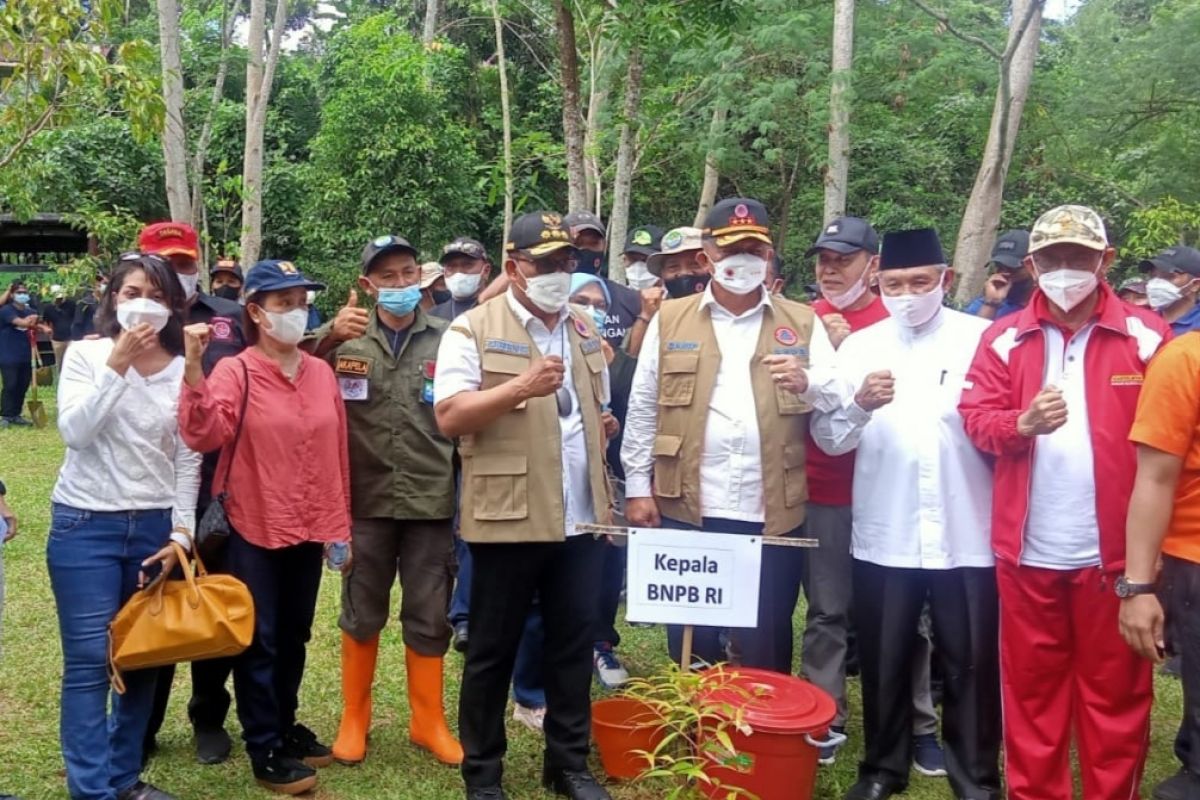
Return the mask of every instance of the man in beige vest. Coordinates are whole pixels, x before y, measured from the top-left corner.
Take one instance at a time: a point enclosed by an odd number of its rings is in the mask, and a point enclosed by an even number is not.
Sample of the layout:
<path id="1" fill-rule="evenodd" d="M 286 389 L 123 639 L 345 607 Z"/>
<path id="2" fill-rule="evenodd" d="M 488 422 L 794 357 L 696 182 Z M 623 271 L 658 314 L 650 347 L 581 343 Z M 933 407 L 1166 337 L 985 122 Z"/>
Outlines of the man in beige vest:
<path id="1" fill-rule="evenodd" d="M 610 800 L 588 770 L 592 649 L 604 543 L 575 530 L 576 523 L 610 523 L 611 502 L 604 460 L 605 443 L 615 420 L 602 411 L 610 389 L 600 336 L 589 316 L 567 306 L 575 250 L 558 214 L 543 211 L 526 214 L 515 221 L 504 249 L 508 290 L 455 319 L 440 344 L 434 390 L 435 414 L 443 435 L 460 438 L 462 466 L 460 529 L 474 559 L 470 604 L 471 627 L 460 697 L 460 735 L 465 754 L 462 770 L 468 800 L 504 800 L 501 784 L 507 691 L 524 622 L 535 595 L 540 598 L 545 634 L 546 744 L 543 783 L 558 794 L 579 800 Z"/>
<path id="2" fill-rule="evenodd" d="M 714 277 L 702 293 L 665 301 L 647 332 L 630 398 L 622 454 L 626 475 L 626 516 L 631 525 L 748 535 L 797 536 L 806 516 L 805 437 L 811 408 L 839 408 L 851 391 L 833 370 L 833 350 L 822 325 L 807 306 L 769 294 L 762 283 L 774 254 L 765 207 L 753 199 L 733 198 L 716 203 L 709 215 L 697 259 Z M 763 555 L 757 628 L 733 629 L 728 656 L 743 665 L 792 673 L 792 616 L 798 597 L 802 563 L 798 549 L 778 546 Z M 727 660 L 715 628 L 697 628 L 694 654 L 705 661 Z M 679 628 L 668 628 L 672 651 L 677 651 Z"/>

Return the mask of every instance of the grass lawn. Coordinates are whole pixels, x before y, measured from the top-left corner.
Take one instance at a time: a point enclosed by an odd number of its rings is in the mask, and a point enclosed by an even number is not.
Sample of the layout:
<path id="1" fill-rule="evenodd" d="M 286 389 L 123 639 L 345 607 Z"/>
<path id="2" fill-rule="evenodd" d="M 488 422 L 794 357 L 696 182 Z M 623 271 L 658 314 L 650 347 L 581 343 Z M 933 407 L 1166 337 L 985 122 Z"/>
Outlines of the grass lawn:
<path id="1" fill-rule="evenodd" d="M 42 430 L 0 430 L 0 478 L 8 484 L 9 500 L 20 520 L 21 535 L 5 548 L 7 595 L 0 676 L 0 793 L 15 793 L 29 800 L 66 797 L 58 744 L 58 697 L 61 661 L 55 612 L 43 552 L 49 523 L 49 497 L 61 460 L 62 447 L 56 429 Z M 369 760 L 358 768 L 331 767 L 323 771 L 314 799 L 391 798 L 395 800 L 462 797 L 458 770 L 442 766 L 408 744 L 403 646 L 395 623 L 384 634 L 375 699 L 375 716 Z M 187 669 L 179 670 L 166 724 L 159 738 L 161 750 L 143 777 L 181 798 L 268 798 L 253 782 L 245 756 L 240 752 L 224 766 L 200 766 L 194 762 L 185 706 L 189 693 Z M 301 702 L 301 719 L 329 743 L 334 737 L 339 717 L 339 585 L 332 573 L 325 574 Z M 1160 677 L 1146 790 L 1177 769 L 1170 749 L 1181 708 L 1180 682 Z M 541 737 L 510 721 L 506 787 L 512 798 L 548 798 L 540 788 Z M 815 797 L 834 800 L 852 784 L 861 747 L 856 682 L 852 682 L 851 740 L 834 767 L 821 771 Z M 645 674 L 666 661 L 663 628 L 646 629 L 621 626 L 621 652 L 632 673 Z M 926 778 L 914 773 L 906 796 L 918 800 L 953 797 L 945 780 Z M 648 800 L 666 795 L 663 784 L 617 785 L 611 791 L 617 800 Z M 451 652 L 447 659 L 447 707 L 454 725 L 461 657 Z"/>

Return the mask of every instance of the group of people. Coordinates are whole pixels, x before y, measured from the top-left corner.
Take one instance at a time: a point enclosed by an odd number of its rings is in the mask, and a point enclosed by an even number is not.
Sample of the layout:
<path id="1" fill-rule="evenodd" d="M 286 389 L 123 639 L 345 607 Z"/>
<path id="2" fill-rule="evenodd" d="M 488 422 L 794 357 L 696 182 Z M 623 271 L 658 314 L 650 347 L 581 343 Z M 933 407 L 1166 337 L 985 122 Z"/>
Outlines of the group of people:
<path id="1" fill-rule="evenodd" d="M 785 298 L 767 208 L 749 197 L 716 202 L 702 228 L 634 228 L 623 249 L 626 284 L 604 276 L 606 229 L 594 214 L 526 213 L 513 222 L 497 266 L 479 241 L 459 236 L 423 265 L 416 245 L 392 233 L 365 243 L 352 296 L 327 324 L 314 325 L 310 294 L 324 289 L 288 261 L 220 262 L 211 270 L 211 295 L 200 288 L 196 231 L 178 222 L 150 224 L 107 276 L 95 306 L 95 334 L 65 348 L 59 384 L 58 424 L 68 450 L 55 487 L 47 557 L 63 643 L 61 744 L 73 799 L 170 800 L 139 777 L 164 716 L 173 670 L 131 672 L 110 706 L 106 625 L 138 588 L 176 568 L 174 542 L 192 549 L 197 517 L 219 502 L 234 530 L 215 565 L 248 585 L 257 610 L 252 645 L 239 657 L 193 662 L 189 714 L 201 763 L 222 763 L 233 749 L 225 722 L 233 700 L 256 782 L 291 795 L 314 788 L 319 767 L 367 759 L 374 681 L 392 585 L 399 579 L 411 743 L 461 770 L 468 800 L 501 800 L 509 685 L 518 719 L 545 734 L 544 786 L 576 800 L 610 797 L 588 769 L 592 675 L 611 688 L 627 680 L 615 624 L 623 579 L 624 550 L 577 527 L 587 523 L 817 539 L 817 549 L 775 548 L 762 559 L 757 627 L 695 629 L 696 661 L 793 671 L 792 619 L 802 589 L 808 600 L 800 673 L 835 699 L 838 713 L 820 749 L 821 763 L 833 763 L 849 734 L 845 679 L 853 649 L 861 672 L 863 760 L 846 800 L 881 800 L 906 789 L 911 767 L 948 777 L 956 798 L 1000 798 L 1036 800 L 1071 797 L 1073 741 L 1085 798 L 1136 798 L 1148 747 L 1152 662 L 1181 653 L 1185 708 L 1176 750 L 1182 769 L 1154 790 L 1157 800 L 1200 798 L 1200 633 L 1187 612 L 1200 597 L 1200 338 L 1188 336 L 1200 281 L 1200 252 L 1176 246 L 1143 263 L 1144 283 L 1112 289 L 1104 279 L 1116 257 L 1098 213 L 1066 205 L 998 238 L 983 296 L 961 313 L 943 302 L 955 275 L 932 228 L 878 233 L 855 216 L 829 221 L 810 247 L 820 298 L 809 305 Z M 331 746 L 300 722 L 299 694 L 324 561 L 341 572 L 342 718 Z M 456 739 L 443 708 L 444 657 L 451 646 L 465 653 Z M 0 309 L 0 326 L 29 331 L 30 297 L 18 290 Z M 930 642 L 941 680 L 943 753 L 929 696 Z M 682 631 L 670 626 L 667 647 L 680 658 Z"/>

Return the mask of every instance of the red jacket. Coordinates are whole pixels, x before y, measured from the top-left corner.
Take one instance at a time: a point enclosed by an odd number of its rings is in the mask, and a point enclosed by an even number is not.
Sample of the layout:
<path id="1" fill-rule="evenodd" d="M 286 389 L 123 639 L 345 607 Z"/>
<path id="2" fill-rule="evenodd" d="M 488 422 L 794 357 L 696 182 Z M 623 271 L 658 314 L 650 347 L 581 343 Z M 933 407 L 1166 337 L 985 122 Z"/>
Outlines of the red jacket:
<path id="1" fill-rule="evenodd" d="M 1039 291 L 1023 311 L 998 320 L 984 333 L 969 372 L 959 407 L 967 433 L 978 449 L 996 456 L 992 521 L 993 548 L 997 558 L 1018 564 L 1021 556 L 1031 488 L 1034 438 L 1025 437 L 1017 432 L 1017 420 L 1043 386 L 1045 363 L 1045 339 L 1041 324 L 1055 324 L 1047 311 L 1047 300 Z M 1128 439 L 1147 362 L 1171 336 L 1170 326 L 1153 312 L 1123 303 L 1106 284 L 1101 284 L 1096 327 L 1090 336 L 1084 356 L 1088 417 L 1095 460 L 1094 473 L 1102 566 L 1107 571 L 1122 570 L 1124 565 L 1126 516 L 1136 469 L 1134 448 Z"/>

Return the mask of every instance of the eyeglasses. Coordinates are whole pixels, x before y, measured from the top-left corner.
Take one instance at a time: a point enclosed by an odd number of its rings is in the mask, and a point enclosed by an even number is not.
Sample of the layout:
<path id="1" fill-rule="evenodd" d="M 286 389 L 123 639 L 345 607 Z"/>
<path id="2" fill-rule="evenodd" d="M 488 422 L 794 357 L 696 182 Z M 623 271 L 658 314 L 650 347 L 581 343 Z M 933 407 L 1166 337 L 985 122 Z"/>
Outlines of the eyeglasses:
<path id="1" fill-rule="evenodd" d="M 1064 269 L 1072 269 L 1095 272 L 1103 261 L 1104 256 L 1102 252 L 1091 264 L 1086 257 L 1074 252 L 1058 255 L 1047 253 L 1040 253 L 1030 256 L 1038 272 L 1043 273 L 1052 272 Z"/>

